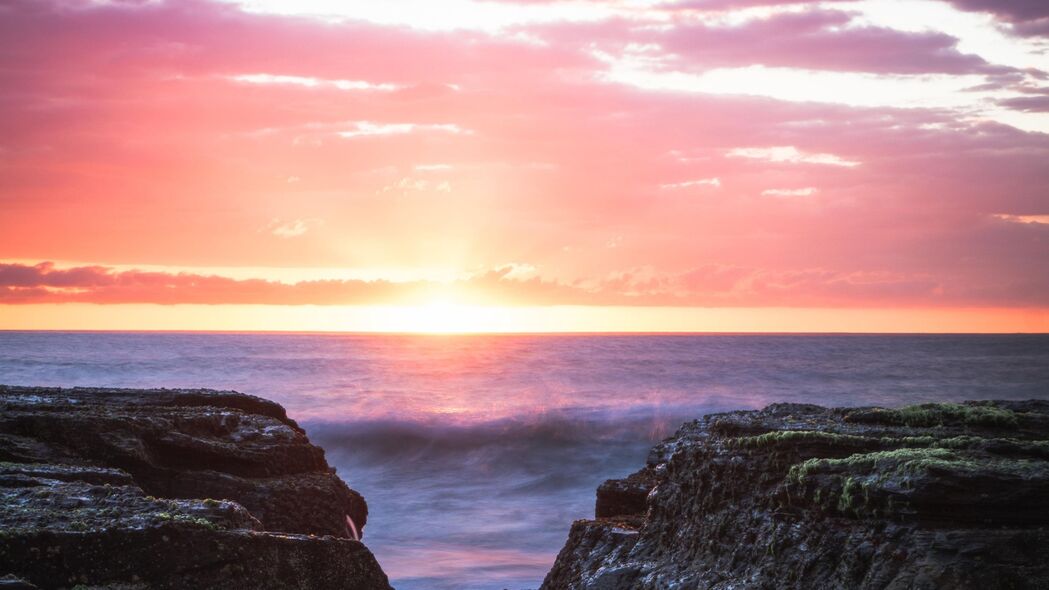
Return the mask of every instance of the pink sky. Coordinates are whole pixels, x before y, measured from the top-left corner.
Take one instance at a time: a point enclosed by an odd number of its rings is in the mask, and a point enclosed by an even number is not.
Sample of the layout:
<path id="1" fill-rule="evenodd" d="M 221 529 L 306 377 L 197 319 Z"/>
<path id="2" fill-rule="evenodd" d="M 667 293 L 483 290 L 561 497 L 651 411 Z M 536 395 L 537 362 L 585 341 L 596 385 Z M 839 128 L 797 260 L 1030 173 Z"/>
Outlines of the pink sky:
<path id="1" fill-rule="evenodd" d="M 492 0 L 342 2 L 274 0 L 155 2 L 150 1 L 0 0 L 0 327 L 158 327 L 175 304 L 206 307 L 186 327 L 208 328 L 220 306 L 267 305 L 276 310 L 307 306 L 424 306 L 439 302 L 471 306 L 824 310 L 827 314 L 899 309 L 961 314 L 989 329 L 1049 331 L 1049 3 L 1039 0 L 777 2 L 773 0 L 507 2 Z M 93 321 L 46 321 L 56 308 L 73 304 Z M 155 303 L 131 325 L 113 321 L 124 309 Z"/>

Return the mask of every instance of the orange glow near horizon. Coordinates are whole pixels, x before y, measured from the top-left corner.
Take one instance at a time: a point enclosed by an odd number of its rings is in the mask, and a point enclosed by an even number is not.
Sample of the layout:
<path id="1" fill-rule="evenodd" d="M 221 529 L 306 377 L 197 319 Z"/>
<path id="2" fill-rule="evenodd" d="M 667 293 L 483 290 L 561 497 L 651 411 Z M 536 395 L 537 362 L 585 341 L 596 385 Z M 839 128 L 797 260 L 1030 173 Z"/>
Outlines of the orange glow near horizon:
<path id="1" fill-rule="evenodd" d="M 519 307 L 476 306 L 437 302 L 418 306 L 398 306 L 144 305 L 43 304 L 19 306 L 14 314 L 11 306 L 0 308 L 0 330 L 121 330 L 265 332 L 334 332 L 446 334 L 495 333 L 750 333 L 773 332 L 798 333 L 1049 333 L 1049 312 L 1042 310 L 978 309 L 869 309 L 785 308 L 700 308 L 575 306 Z"/>

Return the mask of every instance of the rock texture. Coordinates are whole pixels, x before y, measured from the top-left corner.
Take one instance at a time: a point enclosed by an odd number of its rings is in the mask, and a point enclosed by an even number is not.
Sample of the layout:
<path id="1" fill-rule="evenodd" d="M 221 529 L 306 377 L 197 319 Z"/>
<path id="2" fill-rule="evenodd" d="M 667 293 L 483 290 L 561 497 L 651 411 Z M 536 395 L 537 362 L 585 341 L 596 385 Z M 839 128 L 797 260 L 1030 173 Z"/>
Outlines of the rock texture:
<path id="1" fill-rule="evenodd" d="M 644 469 L 626 479 L 608 481 L 598 489 L 596 519 L 574 522 L 567 542 L 543 584 L 542 589 L 836 589 L 1049 589 L 1049 401 L 1005 402 L 918 405 L 899 409 L 864 408 L 828 409 L 813 405 L 775 404 L 762 410 L 715 414 L 687 424 L 652 451 Z"/>
<path id="2" fill-rule="evenodd" d="M 186 588 L 229 588 L 389 589 L 387 578 L 368 549 L 358 539 L 368 518 L 365 500 L 343 482 L 327 464 L 323 450 L 311 444 L 305 434 L 278 404 L 245 394 L 204 390 L 55 389 L 0 386 L 0 575 L 13 574 L 12 579 L 0 578 L 0 587 L 147 589 Z"/>

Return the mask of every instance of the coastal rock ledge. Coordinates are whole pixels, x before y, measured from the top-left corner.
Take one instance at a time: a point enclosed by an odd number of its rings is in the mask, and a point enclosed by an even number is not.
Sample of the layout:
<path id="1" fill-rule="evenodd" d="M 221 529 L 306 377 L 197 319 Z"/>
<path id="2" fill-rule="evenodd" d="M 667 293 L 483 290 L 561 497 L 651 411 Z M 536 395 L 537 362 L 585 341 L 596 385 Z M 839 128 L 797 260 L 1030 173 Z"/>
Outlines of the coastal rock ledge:
<path id="1" fill-rule="evenodd" d="M 676 434 L 653 449 L 644 468 L 626 479 L 606 481 L 598 490 L 595 520 L 577 521 L 541 589 L 895 589 L 1048 589 L 1049 577 L 1049 401 L 990 401 L 915 405 L 903 408 L 824 408 L 812 405 L 776 404 L 761 410 L 715 414 L 684 425 Z"/>
<path id="2" fill-rule="evenodd" d="M 325 460 L 323 450 L 311 444 L 303 431 L 277 403 L 235 392 L 203 390 L 68 389 L 0 386 L 0 588 L 83 588 L 121 590 L 193 588 L 252 589 L 300 588 L 304 589 L 389 590 L 387 577 L 359 537 L 368 516 L 364 499 L 339 479 Z"/>

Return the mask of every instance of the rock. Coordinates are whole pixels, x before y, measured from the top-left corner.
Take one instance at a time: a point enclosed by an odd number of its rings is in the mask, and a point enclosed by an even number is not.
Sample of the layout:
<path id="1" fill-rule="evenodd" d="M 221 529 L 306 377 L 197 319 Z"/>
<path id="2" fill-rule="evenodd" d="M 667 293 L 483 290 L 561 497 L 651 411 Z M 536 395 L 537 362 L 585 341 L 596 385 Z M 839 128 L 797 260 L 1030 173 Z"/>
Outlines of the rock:
<path id="1" fill-rule="evenodd" d="M 9 573 L 42 589 L 81 586 L 113 588 L 231 588 L 389 589 L 387 578 L 368 549 L 357 539 L 366 522 L 367 508 L 363 498 L 339 479 L 325 461 L 323 450 L 311 444 L 302 429 L 274 402 L 233 392 L 183 390 L 56 389 L 0 386 L 0 574 Z"/>
<path id="2" fill-rule="evenodd" d="M 824 588 L 839 589 L 1022 589 L 1049 588 L 1049 401 L 926 404 L 901 408 L 825 408 L 810 405 L 776 404 L 762 410 L 715 414 L 687 424 L 652 450 L 645 468 L 625 479 L 607 481 L 599 487 L 595 519 L 574 522 L 568 540 L 542 585 L 542 590 Z"/>
<path id="3" fill-rule="evenodd" d="M 596 517 L 637 516 L 643 515 L 646 509 L 647 496 L 659 481 L 654 474 L 647 470 L 642 470 L 623 479 L 613 479 L 605 481 L 598 489 L 595 510 Z"/>
<path id="4" fill-rule="evenodd" d="M 37 590 L 38 587 L 12 575 L 7 575 L 0 578 L 0 590 Z"/>

